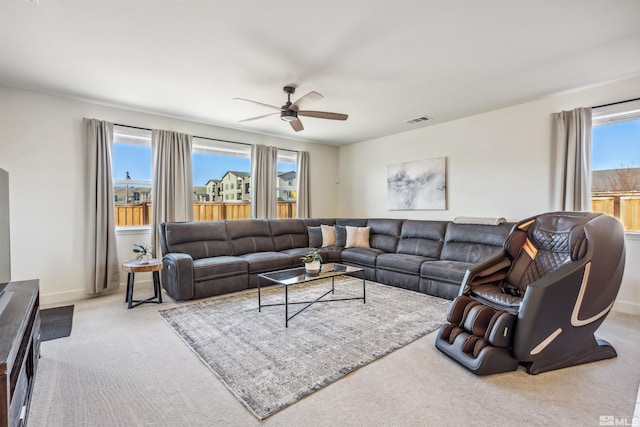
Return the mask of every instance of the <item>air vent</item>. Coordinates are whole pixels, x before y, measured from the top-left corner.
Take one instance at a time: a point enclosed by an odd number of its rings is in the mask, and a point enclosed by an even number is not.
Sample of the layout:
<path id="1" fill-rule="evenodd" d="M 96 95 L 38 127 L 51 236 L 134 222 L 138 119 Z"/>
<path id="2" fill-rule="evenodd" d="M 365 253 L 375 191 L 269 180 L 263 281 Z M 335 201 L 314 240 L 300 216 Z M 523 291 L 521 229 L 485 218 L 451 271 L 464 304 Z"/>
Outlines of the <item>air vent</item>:
<path id="1" fill-rule="evenodd" d="M 432 118 L 428 116 L 422 116 L 420 117 L 404 121 L 409 124 L 413 124 L 422 122 L 432 120 Z"/>

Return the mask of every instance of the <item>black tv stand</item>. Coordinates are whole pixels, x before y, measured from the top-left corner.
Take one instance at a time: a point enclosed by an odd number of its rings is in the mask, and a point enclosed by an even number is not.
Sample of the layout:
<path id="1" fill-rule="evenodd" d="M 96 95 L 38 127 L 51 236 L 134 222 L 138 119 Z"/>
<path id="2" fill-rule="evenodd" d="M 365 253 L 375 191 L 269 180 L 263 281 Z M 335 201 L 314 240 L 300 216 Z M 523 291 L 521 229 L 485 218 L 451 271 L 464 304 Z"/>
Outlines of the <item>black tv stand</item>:
<path id="1" fill-rule="evenodd" d="M 40 347 L 39 285 L 39 280 L 28 280 L 30 281 L 10 282 L 5 289 L 5 293 L 0 299 L 9 301 L 0 313 L 0 427 L 16 427 L 26 425 L 38 360 Z"/>

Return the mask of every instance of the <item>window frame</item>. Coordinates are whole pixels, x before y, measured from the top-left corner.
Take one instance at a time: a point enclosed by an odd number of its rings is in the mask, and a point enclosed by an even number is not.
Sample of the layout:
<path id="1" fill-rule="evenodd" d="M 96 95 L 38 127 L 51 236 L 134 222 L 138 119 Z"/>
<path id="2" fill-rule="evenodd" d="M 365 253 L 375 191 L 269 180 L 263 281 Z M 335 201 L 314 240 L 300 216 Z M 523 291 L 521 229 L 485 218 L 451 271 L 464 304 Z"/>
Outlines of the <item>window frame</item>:
<path id="1" fill-rule="evenodd" d="M 640 121 L 640 99 L 634 99 L 634 100 L 618 102 L 604 105 L 592 108 L 592 118 L 591 122 L 592 140 L 592 151 L 593 149 L 593 129 L 597 127 L 618 124 L 633 121 Z M 625 235 L 631 235 L 640 236 L 640 231 L 624 229 Z M 590 165 L 590 171 L 593 177 L 593 165 Z M 593 191 L 591 197 L 593 204 Z"/>

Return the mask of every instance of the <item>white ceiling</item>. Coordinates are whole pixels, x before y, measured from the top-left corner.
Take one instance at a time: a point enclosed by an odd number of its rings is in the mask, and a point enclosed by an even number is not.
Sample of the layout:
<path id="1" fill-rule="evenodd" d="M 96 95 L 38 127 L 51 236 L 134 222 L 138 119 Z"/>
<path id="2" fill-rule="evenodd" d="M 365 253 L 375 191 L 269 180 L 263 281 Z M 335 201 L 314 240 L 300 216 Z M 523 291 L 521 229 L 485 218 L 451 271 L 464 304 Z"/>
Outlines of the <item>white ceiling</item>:
<path id="1" fill-rule="evenodd" d="M 366 140 L 513 105 L 557 92 L 640 74 L 640 0 L 450 0 L 446 1 L 360 0 L 260 0 L 175 1 L 134 0 L 0 0 L 0 85 L 57 93 L 231 128 L 336 145 Z M 314 89 L 326 98 L 307 108 L 350 114 L 346 122 L 304 118 L 305 131 L 296 133 L 276 116 L 241 124 L 239 120 L 272 112 L 259 106 L 231 99 L 237 96 L 279 106 L 287 99 L 281 88 L 288 83 L 298 87 L 293 100 Z M 434 121 L 410 125 L 404 121 L 427 114 Z"/>

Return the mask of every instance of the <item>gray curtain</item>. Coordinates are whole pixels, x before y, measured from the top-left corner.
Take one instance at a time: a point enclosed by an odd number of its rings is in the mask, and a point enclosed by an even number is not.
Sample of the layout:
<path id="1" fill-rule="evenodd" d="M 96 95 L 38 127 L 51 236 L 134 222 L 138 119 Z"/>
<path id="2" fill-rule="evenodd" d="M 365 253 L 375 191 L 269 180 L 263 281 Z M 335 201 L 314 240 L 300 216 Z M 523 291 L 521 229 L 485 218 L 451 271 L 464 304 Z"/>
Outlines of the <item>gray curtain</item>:
<path id="1" fill-rule="evenodd" d="M 277 147 L 260 145 L 253 144 L 251 150 L 251 218 L 277 218 Z"/>
<path id="2" fill-rule="evenodd" d="M 153 129 L 152 135 L 153 170 L 152 187 L 152 243 L 154 256 L 160 259 L 162 255 L 159 241 L 158 224 L 164 222 L 193 221 L 193 184 L 192 161 L 192 136 L 180 133 Z"/>
<path id="3" fill-rule="evenodd" d="M 88 293 L 97 294 L 118 289 L 119 285 L 119 269 L 115 233 L 114 193 L 112 175 L 112 153 L 113 123 L 83 118 L 83 136 L 86 153 L 87 219 L 87 249 L 89 261 L 87 284 Z"/>
<path id="4" fill-rule="evenodd" d="M 591 108 L 579 108 L 574 110 L 552 114 L 553 128 L 553 140 L 555 147 L 555 175 L 554 179 L 555 201 L 555 209 L 571 211 L 591 211 L 591 131 Z"/>
<path id="5" fill-rule="evenodd" d="M 304 151 L 299 151 L 297 154 L 297 201 L 296 205 L 297 205 L 296 214 L 297 218 L 309 218 L 310 212 L 309 193 L 310 195 L 309 186 L 309 153 Z"/>

